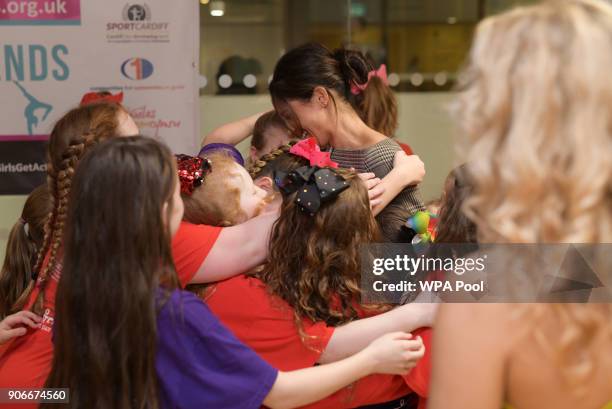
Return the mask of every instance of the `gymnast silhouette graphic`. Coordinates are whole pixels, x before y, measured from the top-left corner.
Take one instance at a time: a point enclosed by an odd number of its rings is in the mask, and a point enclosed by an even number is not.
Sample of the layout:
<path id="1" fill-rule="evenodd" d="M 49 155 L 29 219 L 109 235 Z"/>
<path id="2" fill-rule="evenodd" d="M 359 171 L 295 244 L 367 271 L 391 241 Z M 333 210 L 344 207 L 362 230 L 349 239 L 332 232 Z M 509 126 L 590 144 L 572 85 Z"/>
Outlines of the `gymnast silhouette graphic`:
<path id="1" fill-rule="evenodd" d="M 53 108 L 51 105 L 42 102 L 38 100 L 25 90 L 25 89 L 22 85 L 15 81 L 13 81 L 15 85 L 19 88 L 25 97 L 29 101 L 24 110 L 24 115 L 26 119 L 27 123 L 28 131 L 28 135 L 33 135 L 33 128 L 38 126 L 39 122 L 38 118 L 35 113 L 36 110 L 43 109 L 44 111 L 42 121 L 44 121 Z"/>

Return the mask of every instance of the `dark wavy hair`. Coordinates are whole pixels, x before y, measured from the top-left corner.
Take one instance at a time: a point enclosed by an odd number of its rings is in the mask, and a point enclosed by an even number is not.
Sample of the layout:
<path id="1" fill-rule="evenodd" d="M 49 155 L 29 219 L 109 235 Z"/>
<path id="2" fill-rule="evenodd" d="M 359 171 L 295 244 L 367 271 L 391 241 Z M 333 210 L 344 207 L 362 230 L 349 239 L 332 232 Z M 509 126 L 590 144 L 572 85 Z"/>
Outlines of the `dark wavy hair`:
<path id="1" fill-rule="evenodd" d="M 14 305 L 32 281 L 32 275 L 38 252 L 43 242 L 44 234 L 44 227 L 49 213 L 52 209 L 52 204 L 47 185 L 45 184 L 33 190 L 26 200 L 20 217 L 11 230 L 9 234 L 4 262 L 0 274 L 0 319 L 14 312 Z"/>
<path id="2" fill-rule="evenodd" d="M 473 185 L 469 176 L 466 164 L 459 166 L 451 171 L 445 182 L 443 195 L 441 201 L 436 238 L 436 243 L 477 243 L 477 231 L 475 223 L 467 217 L 463 209 L 466 200 L 471 194 L 473 189 Z"/>
<path id="3" fill-rule="evenodd" d="M 300 210 L 295 201 L 296 193 L 284 194 L 279 218 L 275 224 L 271 233 L 269 257 L 258 275 L 266 285 L 270 293 L 283 299 L 294 309 L 296 322 L 301 333 L 301 320 L 305 318 L 314 321 L 323 321 L 334 327 L 358 318 L 356 307 L 360 304 L 360 247 L 378 239 L 378 228 L 370 209 L 367 188 L 354 172 L 341 170 L 337 172 L 348 181 L 350 187 L 341 193 L 332 201 L 322 204 L 321 208 L 312 216 Z"/>
<path id="4" fill-rule="evenodd" d="M 164 221 L 163 206 L 168 204 L 165 220 L 170 220 L 176 177 L 174 158 L 167 147 L 151 139 L 143 137 L 110 138 L 92 148 L 80 162 L 73 179 L 66 224 L 62 275 L 57 289 L 53 365 L 46 383 L 47 388 L 70 388 L 70 408 L 103 409 L 158 408 L 155 363 L 156 341 L 156 298 L 161 284 L 169 291 L 179 286 L 171 255 L 169 227 Z M 49 404 L 42 407 L 64 407 L 58 404 Z"/>

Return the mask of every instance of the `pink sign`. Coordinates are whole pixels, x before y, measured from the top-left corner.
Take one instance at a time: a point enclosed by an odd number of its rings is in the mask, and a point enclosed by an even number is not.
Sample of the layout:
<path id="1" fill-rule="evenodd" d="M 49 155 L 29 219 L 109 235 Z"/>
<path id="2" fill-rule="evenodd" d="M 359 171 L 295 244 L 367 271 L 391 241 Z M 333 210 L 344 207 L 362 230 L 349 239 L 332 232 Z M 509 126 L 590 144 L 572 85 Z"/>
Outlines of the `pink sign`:
<path id="1" fill-rule="evenodd" d="M 80 25 L 80 0 L 0 0 L 0 25 Z"/>

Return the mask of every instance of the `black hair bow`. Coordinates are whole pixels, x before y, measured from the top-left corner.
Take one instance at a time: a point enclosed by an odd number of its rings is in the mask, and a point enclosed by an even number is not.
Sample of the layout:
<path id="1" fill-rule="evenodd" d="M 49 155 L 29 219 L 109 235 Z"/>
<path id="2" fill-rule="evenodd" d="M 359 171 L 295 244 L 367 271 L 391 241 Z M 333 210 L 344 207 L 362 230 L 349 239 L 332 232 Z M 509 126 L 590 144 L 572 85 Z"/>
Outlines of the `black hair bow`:
<path id="1" fill-rule="evenodd" d="M 341 176 L 332 169 L 306 166 L 303 166 L 288 173 L 280 171 L 275 171 L 275 184 L 286 194 L 297 192 L 295 201 L 303 211 L 307 211 L 313 214 L 317 212 L 323 202 L 330 200 L 349 187 L 348 182 Z"/>

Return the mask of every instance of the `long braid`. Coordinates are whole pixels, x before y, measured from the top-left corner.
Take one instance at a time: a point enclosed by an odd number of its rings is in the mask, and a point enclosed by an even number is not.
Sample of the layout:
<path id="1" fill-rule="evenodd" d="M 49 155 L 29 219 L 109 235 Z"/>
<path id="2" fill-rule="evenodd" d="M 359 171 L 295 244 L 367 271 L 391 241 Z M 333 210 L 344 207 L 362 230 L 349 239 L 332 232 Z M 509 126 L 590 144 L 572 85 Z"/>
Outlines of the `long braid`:
<path id="1" fill-rule="evenodd" d="M 44 228 L 44 236 L 43 241 L 37 255 L 37 259 L 33 269 L 33 273 L 37 275 L 42 265 L 45 255 L 49 248 L 51 227 L 57 214 L 56 201 L 57 195 L 56 174 L 52 167 L 48 166 L 47 184 L 50 188 L 49 194 L 51 202 L 51 210 L 48 214 Z"/>
<path id="2" fill-rule="evenodd" d="M 51 232 L 45 240 L 46 244 L 45 248 L 41 249 L 44 253 L 39 254 L 39 259 L 44 258 L 46 253 L 49 252 L 49 259 L 44 269 L 39 273 L 38 284 L 40 290 L 33 307 L 33 312 L 41 314 L 43 310 L 44 296 L 44 292 L 49 276 L 49 272 L 52 272 L 58 261 L 58 253 L 63 240 L 63 232 L 68 209 L 68 203 L 72 179 L 76 166 L 88 147 L 96 143 L 97 141 L 92 134 L 86 134 L 71 143 L 62 155 L 62 159 L 60 167 L 57 171 L 57 177 L 54 178 L 54 207 L 47 231 Z"/>
<path id="3" fill-rule="evenodd" d="M 44 258 L 48 251 L 50 246 L 52 234 L 52 227 L 56 218 L 58 209 L 56 205 L 58 203 L 57 198 L 57 193 L 56 174 L 52 167 L 48 165 L 47 170 L 47 185 L 49 188 L 49 197 L 51 201 L 51 210 L 48 214 L 44 226 L 44 233 L 43 240 L 37 254 L 37 258 L 32 271 L 33 276 L 28 285 L 20 297 L 15 302 L 12 308 L 12 311 L 18 311 L 22 310 L 37 282 L 38 274 L 42 266 Z"/>
<path id="4" fill-rule="evenodd" d="M 30 298 L 32 291 L 37 287 L 39 291 L 32 307 L 34 312 L 41 313 L 44 305 L 44 294 L 49 275 L 57 266 L 58 259 L 61 255 L 61 247 L 64 224 L 66 218 L 70 189 L 75 168 L 81 158 L 90 146 L 109 138 L 116 136 L 118 129 L 121 112 L 127 115 L 127 111 L 118 104 L 110 102 L 100 102 L 78 107 L 68 112 L 55 124 L 50 136 L 48 148 L 47 182 L 52 208 L 45 223 L 44 236 L 33 271 L 34 275 L 38 274 L 37 280 L 32 280 L 28 287 L 16 302 L 13 310 L 22 310 Z"/>
<path id="5" fill-rule="evenodd" d="M 255 179 L 258 175 L 265 167 L 269 162 L 274 160 L 283 154 L 288 153 L 291 148 L 297 141 L 293 141 L 281 146 L 277 148 L 269 153 L 264 155 L 256 161 L 247 169 L 251 177 Z"/>

